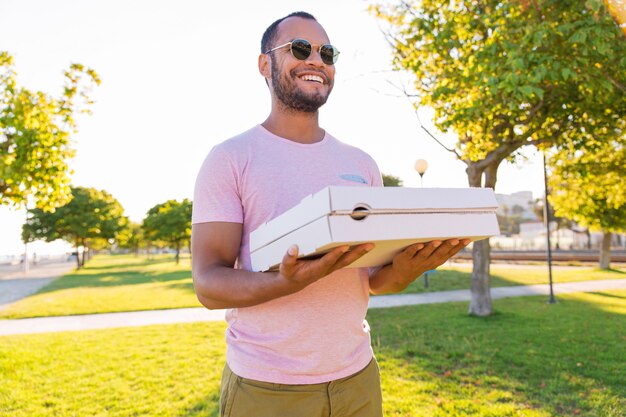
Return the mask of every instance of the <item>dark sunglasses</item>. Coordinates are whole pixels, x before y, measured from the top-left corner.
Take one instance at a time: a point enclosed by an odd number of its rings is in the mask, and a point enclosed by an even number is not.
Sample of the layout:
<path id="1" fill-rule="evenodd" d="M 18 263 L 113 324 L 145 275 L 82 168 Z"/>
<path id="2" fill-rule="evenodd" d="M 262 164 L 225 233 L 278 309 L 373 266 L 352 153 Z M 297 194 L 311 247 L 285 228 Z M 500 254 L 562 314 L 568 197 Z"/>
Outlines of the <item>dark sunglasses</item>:
<path id="1" fill-rule="evenodd" d="M 332 45 L 327 44 L 325 45 L 313 45 L 308 41 L 304 39 L 294 39 L 294 40 L 266 51 L 265 54 L 269 54 L 269 53 L 289 45 L 292 56 L 299 60 L 306 60 L 311 54 L 313 46 L 317 46 L 320 55 L 323 62 L 328 65 L 334 65 L 337 61 L 339 53 L 340 53 L 338 49 Z"/>

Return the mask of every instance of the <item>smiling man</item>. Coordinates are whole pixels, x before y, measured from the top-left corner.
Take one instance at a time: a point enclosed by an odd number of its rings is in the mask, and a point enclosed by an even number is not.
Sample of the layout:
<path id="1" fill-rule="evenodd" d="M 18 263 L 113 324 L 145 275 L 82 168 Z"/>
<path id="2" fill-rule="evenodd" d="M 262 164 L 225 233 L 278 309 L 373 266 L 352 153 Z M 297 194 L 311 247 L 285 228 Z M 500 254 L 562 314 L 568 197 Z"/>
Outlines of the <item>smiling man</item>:
<path id="1" fill-rule="evenodd" d="M 382 416 L 379 370 L 371 349 L 369 327 L 365 319 L 369 294 L 401 291 L 425 271 L 437 267 L 469 242 L 456 240 L 413 245 L 395 257 L 392 264 L 373 270 L 346 267 L 375 246 L 370 243 L 351 248 L 339 247 L 317 260 L 298 260 L 298 247 L 292 246 L 285 255 L 278 272 L 251 273 L 249 235 L 253 230 L 297 204 L 305 197 L 331 185 L 382 186 L 381 176 L 373 159 L 362 151 L 339 141 L 318 125 L 318 110 L 327 100 L 333 88 L 338 49 L 332 45 L 322 26 L 308 13 L 298 12 L 278 20 L 268 27 L 262 38 L 258 67 L 269 88 L 272 101 L 271 113 L 263 123 L 214 147 L 201 167 L 196 183 L 192 224 L 193 282 L 199 301 L 209 309 L 227 308 L 227 362 L 223 373 L 220 406 L 221 416 L 263 417 Z"/>

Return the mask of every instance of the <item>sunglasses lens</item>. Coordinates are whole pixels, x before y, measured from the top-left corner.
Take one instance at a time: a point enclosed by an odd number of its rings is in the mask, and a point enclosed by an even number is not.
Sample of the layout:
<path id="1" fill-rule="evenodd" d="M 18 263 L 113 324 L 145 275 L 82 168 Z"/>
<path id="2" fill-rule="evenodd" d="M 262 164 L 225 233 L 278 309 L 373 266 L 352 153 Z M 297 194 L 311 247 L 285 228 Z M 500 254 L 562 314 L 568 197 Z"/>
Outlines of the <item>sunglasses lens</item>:
<path id="1" fill-rule="evenodd" d="M 291 42 L 291 51 L 294 57 L 299 60 L 306 60 L 310 56 L 312 47 L 308 41 L 300 39 L 297 39 Z"/>
<path id="2" fill-rule="evenodd" d="M 339 52 L 334 46 L 330 45 L 323 45 L 320 49 L 320 54 L 323 62 L 328 65 L 332 65 L 336 63 L 339 53 Z"/>

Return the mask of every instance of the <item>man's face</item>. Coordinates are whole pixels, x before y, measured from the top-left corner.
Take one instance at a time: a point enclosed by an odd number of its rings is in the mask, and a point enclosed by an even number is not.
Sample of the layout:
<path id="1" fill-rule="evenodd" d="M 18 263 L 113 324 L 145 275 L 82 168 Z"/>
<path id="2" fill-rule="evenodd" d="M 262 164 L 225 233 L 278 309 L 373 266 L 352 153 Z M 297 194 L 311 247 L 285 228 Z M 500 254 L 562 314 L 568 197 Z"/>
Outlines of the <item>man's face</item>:
<path id="1" fill-rule="evenodd" d="M 334 84 L 335 66 L 324 64 L 319 54 L 319 45 L 330 43 L 328 37 L 320 24 L 313 20 L 294 17 L 281 22 L 278 29 L 278 37 L 273 47 L 278 46 L 298 38 L 307 40 L 314 46 L 311 54 L 306 60 L 302 61 L 293 57 L 288 46 L 277 50 L 271 53 L 271 77 L 270 84 L 276 97 L 283 105 L 289 109 L 301 112 L 315 112 L 326 102 Z M 307 79 L 306 75 L 322 77 L 323 83 Z"/>

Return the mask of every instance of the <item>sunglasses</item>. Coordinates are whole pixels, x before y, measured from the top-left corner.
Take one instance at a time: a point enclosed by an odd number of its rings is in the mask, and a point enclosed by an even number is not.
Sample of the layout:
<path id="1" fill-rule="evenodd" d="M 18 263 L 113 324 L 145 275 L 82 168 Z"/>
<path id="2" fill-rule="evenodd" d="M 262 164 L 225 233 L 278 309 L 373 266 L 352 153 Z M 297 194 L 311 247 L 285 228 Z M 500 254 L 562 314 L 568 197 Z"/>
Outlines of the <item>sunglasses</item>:
<path id="1" fill-rule="evenodd" d="M 311 54 L 314 46 L 308 41 L 304 39 L 295 39 L 292 41 L 276 47 L 265 52 L 266 55 L 276 50 L 289 46 L 290 47 L 290 51 L 293 57 L 299 60 L 306 60 Z M 316 45 L 319 53 L 323 62 L 328 65 L 334 65 L 337 61 L 339 53 L 340 53 L 338 49 L 332 45 L 327 44 L 325 45 Z"/>

